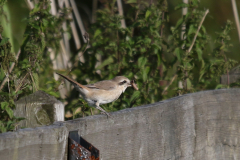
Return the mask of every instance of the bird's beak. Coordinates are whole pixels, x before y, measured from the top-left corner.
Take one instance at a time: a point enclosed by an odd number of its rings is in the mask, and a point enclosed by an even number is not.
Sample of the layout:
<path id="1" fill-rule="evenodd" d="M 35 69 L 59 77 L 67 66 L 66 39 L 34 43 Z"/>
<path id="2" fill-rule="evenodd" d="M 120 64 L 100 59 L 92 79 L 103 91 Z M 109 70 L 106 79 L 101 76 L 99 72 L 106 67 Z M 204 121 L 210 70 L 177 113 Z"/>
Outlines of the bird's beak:
<path id="1" fill-rule="evenodd" d="M 135 82 L 133 81 L 135 80 L 131 80 L 130 85 L 128 85 L 128 87 L 132 87 L 136 90 L 138 90 L 138 88 Z"/>

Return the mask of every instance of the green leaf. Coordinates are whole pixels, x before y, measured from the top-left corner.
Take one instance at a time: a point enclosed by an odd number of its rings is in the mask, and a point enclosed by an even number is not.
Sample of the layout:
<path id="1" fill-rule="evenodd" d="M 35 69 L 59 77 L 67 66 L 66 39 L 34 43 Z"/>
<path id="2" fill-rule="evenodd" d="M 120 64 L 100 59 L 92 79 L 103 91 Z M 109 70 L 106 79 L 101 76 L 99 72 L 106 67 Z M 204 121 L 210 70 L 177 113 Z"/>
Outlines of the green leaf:
<path id="1" fill-rule="evenodd" d="M 39 89 L 39 77 L 37 73 L 33 73 L 32 76 L 33 74 L 33 79 L 36 86 L 37 90 Z M 35 87 L 34 88 L 35 90 Z"/>
<path id="2" fill-rule="evenodd" d="M 144 41 L 145 44 L 150 44 L 152 40 L 149 38 L 145 38 Z"/>
<path id="3" fill-rule="evenodd" d="M 147 62 L 147 58 L 145 57 L 140 57 L 138 60 L 138 66 L 139 68 L 144 67 Z"/>
<path id="4" fill-rule="evenodd" d="M 150 67 L 148 65 L 143 71 L 143 81 L 145 82 L 147 80 L 147 76 L 150 70 Z"/>
<path id="5" fill-rule="evenodd" d="M 223 84 L 219 84 L 214 88 L 216 89 L 220 89 L 224 87 L 224 85 Z"/>
<path id="6" fill-rule="evenodd" d="M 130 4 L 128 3 L 137 3 L 137 0 L 129 0 L 124 3 Z"/>
<path id="7" fill-rule="evenodd" d="M 192 84 L 189 78 L 187 78 L 187 88 L 190 89 L 192 88 Z"/>
<path id="8" fill-rule="evenodd" d="M 107 65 L 108 65 L 114 62 L 113 58 L 112 57 L 108 57 L 108 59 L 107 59 L 100 64 L 96 69 L 100 69 Z"/>
<path id="9" fill-rule="evenodd" d="M 190 25 L 188 32 L 188 35 L 193 34 L 197 31 L 196 30 L 194 26 L 195 25 Z"/>
<path id="10" fill-rule="evenodd" d="M 173 9 L 177 10 L 182 8 L 189 7 L 189 5 L 185 3 L 182 3 L 178 5 Z"/>
<path id="11" fill-rule="evenodd" d="M 162 53 L 158 53 L 157 55 L 158 59 L 158 67 L 161 63 L 161 55 L 160 54 Z"/>
<path id="12" fill-rule="evenodd" d="M 183 19 L 182 18 L 178 20 L 176 24 L 176 28 L 177 28 L 183 23 Z"/>
<path id="13" fill-rule="evenodd" d="M 199 80 L 200 82 L 202 78 L 205 73 L 205 69 L 202 69 L 200 72 Z"/>
<path id="14" fill-rule="evenodd" d="M 198 48 L 197 46 L 196 51 L 198 55 L 198 60 L 201 61 L 202 61 L 202 51 L 199 46 Z"/>
<path id="15" fill-rule="evenodd" d="M 101 34 L 101 30 L 99 29 L 97 29 L 94 34 L 94 39 L 99 35 Z"/>
<path id="16" fill-rule="evenodd" d="M 32 27 L 38 30 L 40 30 L 40 27 L 37 25 L 33 24 Z"/>
<path id="17" fill-rule="evenodd" d="M 206 28 L 203 26 L 201 26 L 201 28 L 204 34 L 206 33 Z"/>
<path id="18" fill-rule="evenodd" d="M 178 61 L 181 62 L 181 58 L 180 53 L 181 49 L 180 48 L 176 48 L 174 51 L 174 53 L 177 57 Z"/>
<path id="19" fill-rule="evenodd" d="M 10 107 L 6 107 L 6 111 L 8 114 L 11 119 L 13 116 L 13 111 Z"/>
<path id="20" fill-rule="evenodd" d="M 1 102 L 1 109 L 3 110 L 7 109 L 5 108 L 9 106 L 9 103 L 7 102 Z"/>
<path id="21" fill-rule="evenodd" d="M 3 45 L 8 42 L 9 38 L 3 38 L 1 41 L 0 46 Z"/>
<path id="22" fill-rule="evenodd" d="M 11 130 L 13 126 L 12 127 L 13 121 L 8 121 L 7 124 L 6 129 L 7 127 L 9 131 L 9 128 Z"/>
<path id="23" fill-rule="evenodd" d="M 47 26 L 49 22 L 47 21 L 49 20 L 43 19 L 42 19 L 44 27 L 45 26 Z"/>
<path id="24" fill-rule="evenodd" d="M 151 11 L 149 10 L 148 9 L 145 15 L 146 20 L 151 14 Z"/>
<path id="25" fill-rule="evenodd" d="M 130 100 L 130 102 L 131 102 L 137 98 L 139 97 L 141 92 L 139 91 L 135 91 L 132 96 Z"/>

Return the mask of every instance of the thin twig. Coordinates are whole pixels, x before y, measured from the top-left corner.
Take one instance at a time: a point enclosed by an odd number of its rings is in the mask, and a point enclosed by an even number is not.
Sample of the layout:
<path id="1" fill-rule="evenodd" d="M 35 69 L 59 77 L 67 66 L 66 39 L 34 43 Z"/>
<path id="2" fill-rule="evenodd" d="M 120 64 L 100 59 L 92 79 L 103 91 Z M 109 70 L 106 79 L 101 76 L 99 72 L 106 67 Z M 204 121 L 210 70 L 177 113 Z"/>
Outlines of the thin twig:
<path id="1" fill-rule="evenodd" d="M 236 2 L 235 0 L 231 0 L 232 4 L 233 11 L 235 19 L 235 22 L 237 27 L 239 39 L 239 43 L 240 41 L 240 24 L 239 20 L 237 7 Z"/>
<path id="2" fill-rule="evenodd" d="M 172 78 L 170 82 L 164 89 L 162 93 L 162 95 L 166 92 L 170 85 L 171 85 L 178 75 L 176 73 Z"/>
<path id="3" fill-rule="evenodd" d="M 24 80 L 29 73 L 26 73 L 26 74 L 21 81 L 18 86 L 15 92 L 16 94 L 22 85 L 23 80 Z"/>
<path id="4" fill-rule="evenodd" d="M 206 16 L 209 12 L 209 10 L 208 8 L 205 12 L 205 13 L 199 25 L 196 33 L 193 40 L 191 45 L 187 51 L 187 53 L 191 53 L 189 52 L 191 51 L 193 46 L 195 42 L 200 29 L 204 20 Z"/>
<path id="5" fill-rule="evenodd" d="M 29 71 L 33 84 L 33 87 L 34 85 L 36 92 L 38 90 L 36 84 L 32 75 L 31 71 Z"/>
<path id="6" fill-rule="evenodd" d="M 7 81 L 8 81 L 8 77 L 6 76 L 1 84 L 0 89 L 1 91 L 2 89 Z M 11 73 L 15 65 L 15 62 L 13 62 L 9 70 L 9 75 Z M 16 56 L 16 61 L 18 61 L 19 56 L 21 52 L 21 50 L 19 50 Z"/>

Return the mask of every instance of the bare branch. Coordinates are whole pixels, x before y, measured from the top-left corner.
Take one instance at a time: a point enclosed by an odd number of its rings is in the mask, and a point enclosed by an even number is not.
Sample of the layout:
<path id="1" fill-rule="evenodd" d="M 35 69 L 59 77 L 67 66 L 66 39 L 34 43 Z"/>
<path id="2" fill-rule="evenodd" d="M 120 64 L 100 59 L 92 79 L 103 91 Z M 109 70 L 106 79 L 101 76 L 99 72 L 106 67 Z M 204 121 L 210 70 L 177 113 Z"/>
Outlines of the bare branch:
<path id="1" fill-rule="evenodd" d="M 176 73 L 172 78 L 170 82 L 164 89 L 162 93 L 162 95 L 166 92 L 170 85 L 171 85 L 178 75 Z"/>
<path id="2" fill-rule="evenodd" d="M 17 88 L 15 92 L 16 94 L 20 88 L 21 88 L 23 80 L 24 80 L 29 73 L 27 73 L 22 79 Z"/>
<path id="3" fill-rule="evenodd" d="M 1 91 L 2 89 L 7 81 L 8 81 L 8 77 L 6 76 L 1 84 L 0 89 Z M 13 62 L 9 70 L 9 75 L 11 73 L 15 65 L 15 62 Z M 16 61 L 18 61 L 19 56 L 21 52 L 21 50 L 19 50 L 16 56 Z"/>
<path id="4" fill-rule="evenodd" d="M 191 45 L 187 51 L 187 53 L 191 53 L 189 52 L 191 51 L 193 46 L 195 42 L 200 29 L 204 20 L 206 16 L 209 12 L 209 10 L 208 8 L 205 12 L 205 13 L 199 25 L 196 33 L 193 40 Z"/>
<path id="5" fill-rule="evenodd" d="M 34 85 L 36 92 L 38 90 L 36 84 L 32 75 L 31 71 L 29 71 L 33 84 L 33 87 Z"/>

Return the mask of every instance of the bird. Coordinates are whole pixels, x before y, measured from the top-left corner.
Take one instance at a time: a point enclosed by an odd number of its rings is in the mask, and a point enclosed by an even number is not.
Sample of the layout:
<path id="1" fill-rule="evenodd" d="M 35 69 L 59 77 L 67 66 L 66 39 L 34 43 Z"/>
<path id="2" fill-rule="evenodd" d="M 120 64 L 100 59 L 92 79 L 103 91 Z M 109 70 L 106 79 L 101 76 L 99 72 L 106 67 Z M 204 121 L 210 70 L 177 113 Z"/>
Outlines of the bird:
<path id="1" fill-rule="evenodd" d="M 109 117 L 110 117 L 110 114 L 100 107 L 101 104 L 105 104 L 110 103 L 118 99 L 123 92 L 129 87 L 133 87 L 136 90 L 138 90 L 137 86 L 133 80 L 131 81 L 127 78 L 123 76 L 117 76 L 114 78 L 110 80 L 105 80 L 94 83 L 93 84 L 83 85 L 77 82 L 70 78 L 59 73 L 55 73 L 57 74 L 65 79 L 71 83 L 80 93 L 84 100 L 87 101 L 88 105 L 96 108 L 101 111 Z"/>

